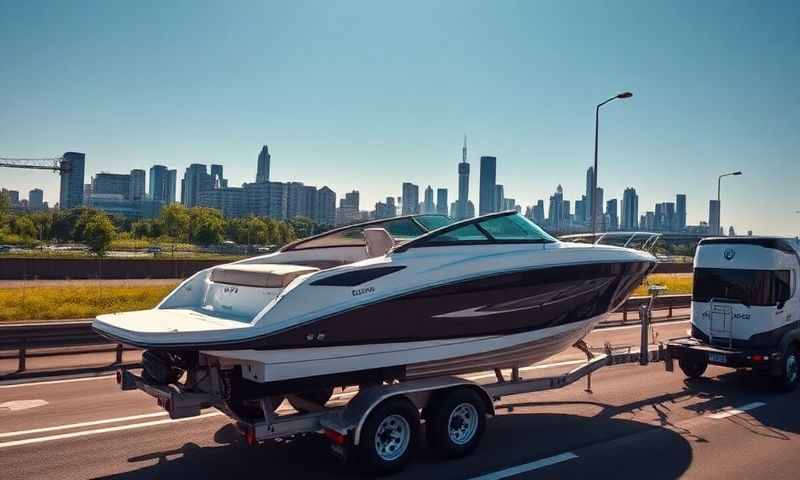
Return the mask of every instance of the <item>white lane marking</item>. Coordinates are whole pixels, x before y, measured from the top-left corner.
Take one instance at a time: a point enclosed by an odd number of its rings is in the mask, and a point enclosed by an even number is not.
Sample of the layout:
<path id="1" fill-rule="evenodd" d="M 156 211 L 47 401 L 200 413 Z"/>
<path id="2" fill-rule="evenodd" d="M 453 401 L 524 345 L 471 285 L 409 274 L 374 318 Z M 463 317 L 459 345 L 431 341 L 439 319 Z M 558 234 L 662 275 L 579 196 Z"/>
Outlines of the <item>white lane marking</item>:
<path id="1" fill-rule="evenodd" d="M 708 418 L 715 419 L 722 419 L 741 414 L 747 411 L 766 405 L 764 402 L 754 402 L 735 408 L 726 409 L 716 413 L 707 415 Z"/>
<path id="2" fill-rule="evenodd" d="M 107 375 L 87 377 L 67 379 L 37 382 L 19 383 L 0 385 L 0 389 L 18 388 L 31 386 L 48 385 L 66 383 L 80 382 L 87 381 L 103 379 L 108 379 L 116 377 L 113 373 L 112 375 Z"/>
<path id="3" fill-rule="evenodd" d="M 50 403 L 45 400 L 41 399 L 33 399 L 31 400 L 17 400 L 0 403 L 0 410 L 17 411 L 25 410 L 34 408 L 46 405 Z"/>
<path id="4" fill-rule="evenodd" d="M 198 416 L 178 419 L 166 419 L 147 422 L 124 425 L 84 431 L 67 433 L 41 437 L 5 442 L 0 444 L 0 449 L 17 446 L 47 442 L 78 437 L 89 436 L 105 433 L 135 429 L 166 424 L 176 423 L 223 415 L 219 412 L 209 412 Z"/>
<path id="5" fill-rule="evenodd" d="M 599 326 L 592 330 L 592 333 L 599 333 L 611 331 L 634 329 L 640 329 L 642 325 L 638 324 L 633 324 L 631 325 L 620 326 L 610 327 L 605 327 Z M 652 327 L 667 326 L 671 325 L 686 324 L 690 323 L 690 320 L 675 320 L 677 321 L 661 322 L 655 322 L 651 324 Z"/>
<path id="6" fill-rule="evenodd" d="M 23 435 L 43 433 L 62 430 L 87 427 L 105 424 L 123 422 L 169 415 L 166 411 L 152 413 L 114 418 L 91 421 L 47 427 L 27 430 L 15 431 L 0 433 L 0 438 L 4 438 Z"/>
<path id="7" fill-rule="evenodd" d="M 471 480 L 499 480 L 524 473 L 573 459 L 578 458 L 577 455 L 571 452 L 566 452 L 561 454 L 549 457 L 532 462 L 512 467 L 472 478 Z"/>

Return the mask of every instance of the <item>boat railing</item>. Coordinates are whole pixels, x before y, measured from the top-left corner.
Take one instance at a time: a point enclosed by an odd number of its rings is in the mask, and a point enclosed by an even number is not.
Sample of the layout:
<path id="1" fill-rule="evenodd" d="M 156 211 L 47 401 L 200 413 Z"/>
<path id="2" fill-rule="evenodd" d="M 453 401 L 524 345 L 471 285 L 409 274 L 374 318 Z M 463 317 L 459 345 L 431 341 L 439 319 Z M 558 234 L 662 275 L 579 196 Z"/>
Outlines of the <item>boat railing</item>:
<path id="1" fill-rule="evenodd" d="M 590 243 L 596 245 L 613 245 L 645 251 L 652 254 L 655 247 L 662 234 L 657 232 L 633 231 L 614 232 L 604 232 L 593 234 L 590 233 L 565 235 L 558 238 L 559 240 L 571 242 L 584 243 Z"/>

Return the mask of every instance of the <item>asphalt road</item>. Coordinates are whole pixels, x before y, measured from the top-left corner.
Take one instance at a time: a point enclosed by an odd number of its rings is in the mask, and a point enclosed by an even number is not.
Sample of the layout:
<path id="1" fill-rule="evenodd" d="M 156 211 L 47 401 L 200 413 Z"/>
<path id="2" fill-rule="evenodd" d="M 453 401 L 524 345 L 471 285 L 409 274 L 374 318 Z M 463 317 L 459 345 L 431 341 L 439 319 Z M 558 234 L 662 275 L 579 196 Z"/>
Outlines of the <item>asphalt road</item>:
<path id="1" fill-rule="evenodd" d="M 498 415 L 490 421 L 481 445 L 469 458 L 442 463 L 421 446 L 412 465 L 396 478 L 435 478 L 439 480 L 469 478 L 617 478 L 636 475 L 651 478 L 798 478 L 800 418 L 797 407 L 800 392 L 787 395 L 774 394 L 762 379 L 711 367 L 705 380 L 686 381 L 680 372 L 666 373 L 660 363 L 644 367 L 632 365 L 608 367 L 593 375 L 593 392 L 586 392 L 584 380 L 560 390 L 506 397 L 497 404 Z M 171 422 L 155 405 L 155 401 L 140 392 L 119 392 L 111 376 L 99 378 L 0 386 L 0 477 L 5 479 L 164 478 L 357 478 L 350 469 L 328 454 L 325 441 L 312 437 L 248 448 L 227 419 L 211 409 L 205 416 Z M 594 332 L 589 338 L 590 344 L 636 345 L 639 337 L 638 327 L 620 327 Z M 555 374 L 573 367 L 583 354 L 570 350 L 524 372 L 526 376 Z M 685 334 L 688 321 L 655 326 L 661 340 Z"/>

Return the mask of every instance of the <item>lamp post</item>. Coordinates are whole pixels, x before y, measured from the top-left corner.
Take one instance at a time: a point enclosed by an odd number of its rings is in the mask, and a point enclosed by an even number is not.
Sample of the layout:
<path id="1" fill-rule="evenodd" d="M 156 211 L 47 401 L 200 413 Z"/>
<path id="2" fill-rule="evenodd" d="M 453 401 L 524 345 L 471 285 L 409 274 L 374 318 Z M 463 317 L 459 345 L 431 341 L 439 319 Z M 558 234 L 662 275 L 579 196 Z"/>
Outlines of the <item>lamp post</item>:
<path id="1" fill-rule="evenodd" d="M 591 213 L 592 238 L 594 239 L 596 232 L 597 202 L 597 196 L 598 160 L 598 145 L 599 123 L 599 111 L 600 107 L 616 99 L 625 99 L 630 98 L 634 95 L 627 91 L 612 97 L 597 105 L 596 110 L 595 139 L 594 146 L 594 161 L 592 185 L 591 197 L 589 200 L 592 206 Z"/>
<path id="2" fill-rule="evenodd" d="M 728 176 L 737 176 L 742 175 L 742 171 L 736 171 L 734 172 L 726 173 L 718 176 L 718 195 L 717 199 L 718 203 L 718 221 L 717 230 L 713 235 L 719 235 L 719 228 L 722 224 L 721 219 L 721 196 L 720 198 L 721 190 L 721 178 Z"/>

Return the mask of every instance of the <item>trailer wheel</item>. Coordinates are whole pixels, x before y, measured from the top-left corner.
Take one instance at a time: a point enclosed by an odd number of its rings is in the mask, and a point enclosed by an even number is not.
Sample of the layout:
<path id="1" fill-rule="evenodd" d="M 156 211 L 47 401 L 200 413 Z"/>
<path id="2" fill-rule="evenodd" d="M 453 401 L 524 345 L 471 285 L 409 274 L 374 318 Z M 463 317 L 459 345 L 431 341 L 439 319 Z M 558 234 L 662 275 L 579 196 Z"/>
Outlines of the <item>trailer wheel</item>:
<path id="1" fill-rule="evenodd" d="M 693 379 L 701 377 L 706 370 L 708 365 L 707 358 L 699 358 L 685 359 L 683 358 L 679 359 L 679 366 L 687 378 Z"/>
<path id="2" fill-rule="evenodd" d="M 486 425 L 486 409 L 482 398 L 472 388 L 457 388 L 444 393 L 440 397 L 435 399 L 426 419 L 426 434 L 429 444 L 438 456 L 447 459 L 459 458 L 468 455 L 478 446 Z"/>
<path id="3" fill-rule="evenodd" d="M 795 345 L 790 344 L 784 352 L 782 359 L 781 371 L 780 375 L 773 377 L 774 385 L 779 391 L 788 393 L 794 391 L 797 387 L 800 380 L 800 355 Z"/>
<path id="4" fill-rule="evenodd" d="M 359 444 L 356 448 L 358 466 L 372 473 L 381 474 L 386 474 L 399 471 L 409 462 L 413 454 L 419 429 L 419 413 L 416 407 L 405 397 L 400 396 L 391 398 L 378 405 L 368 416 L 362 428 Z"/>

